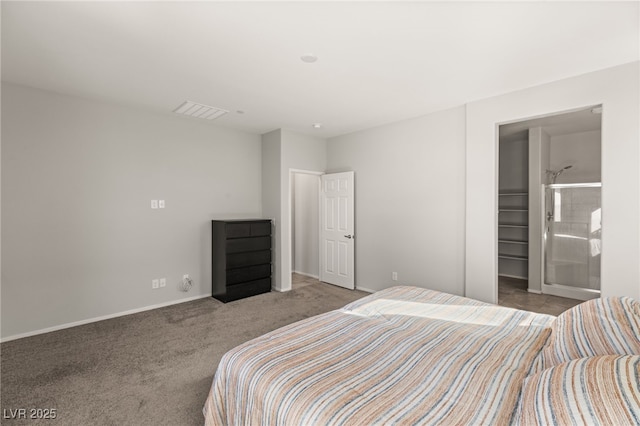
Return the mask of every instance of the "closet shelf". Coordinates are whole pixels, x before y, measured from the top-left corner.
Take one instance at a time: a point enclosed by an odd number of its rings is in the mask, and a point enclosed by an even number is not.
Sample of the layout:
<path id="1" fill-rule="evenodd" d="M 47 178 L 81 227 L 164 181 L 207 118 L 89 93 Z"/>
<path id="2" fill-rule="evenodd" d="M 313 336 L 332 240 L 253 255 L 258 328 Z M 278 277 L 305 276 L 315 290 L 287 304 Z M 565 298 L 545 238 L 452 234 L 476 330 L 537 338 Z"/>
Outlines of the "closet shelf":
<path id="1" fill-rule="evenodd" d="M 501 208 L 500 207 L 499 212 L 528 212 L 528 209 L 520 208 Z"/>
<path id="2" fill-rule="evenodd" d="M 528 194 L 528 192 L 503 192 L 498 194 L 500 196 L 527 196 Z"/>
<path id="3" fill-rule="evenodd" d="M 516 244 L 527 245 L 528 243 L 528 241 L 520 240 L 514 240 L 500 239 L 499 238 L 498 243 L 512 244 Z"/>
<path id="4" fill-rule="evenodd" d="M 498 226 L 502 228 L 528 228 L 528 225 L 520 224 L 499 224 Z"/>
<path id="5" fill-rule="evenodd" d="M 498 257 L 499 258 L 505 259 L 520 260 L 524 260 L 524 261 L 528 260 L 528 257 L 526 256 L 515 255 L 509 254 L 500 254 L 499 252 Z"/>

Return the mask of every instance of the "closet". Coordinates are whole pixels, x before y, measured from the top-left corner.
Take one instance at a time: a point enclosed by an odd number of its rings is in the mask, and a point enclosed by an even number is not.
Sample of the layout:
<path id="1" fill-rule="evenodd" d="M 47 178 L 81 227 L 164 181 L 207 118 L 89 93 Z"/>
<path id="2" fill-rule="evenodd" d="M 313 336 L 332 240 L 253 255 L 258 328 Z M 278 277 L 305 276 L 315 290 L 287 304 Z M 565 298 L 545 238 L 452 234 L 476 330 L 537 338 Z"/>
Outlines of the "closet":
<path id="1" fill-rule="evenodd" d="M 528 151 L 528 132 L 524 131 L 507 137 L 501 137 L 499 143 L 498 225 L 498 275 L 511 278 L 528 279 L 529 192 L 528 173 L 529 156 Z"/>

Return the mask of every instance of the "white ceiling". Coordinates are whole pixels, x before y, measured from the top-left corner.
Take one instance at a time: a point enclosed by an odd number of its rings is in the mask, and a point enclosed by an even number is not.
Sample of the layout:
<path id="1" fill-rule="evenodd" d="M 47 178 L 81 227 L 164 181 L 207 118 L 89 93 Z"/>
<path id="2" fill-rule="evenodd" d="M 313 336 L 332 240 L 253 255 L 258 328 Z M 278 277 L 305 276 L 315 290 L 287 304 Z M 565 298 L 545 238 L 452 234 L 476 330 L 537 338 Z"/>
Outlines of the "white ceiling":
<path id="1" fill-rule="evenodd" d="M 116 102 L 169 113 L 187 99 L 231 111 L 213 123 L 257 133 L 283 128 L 324 137 L 335 136 L 460 105 L 472 101 L 640 59 L 639 2 L 331 2 L 2 2 L 2 80 L 79 96 Z M 309 52 L 319 56 L 316 64 L 303 63 L 299 56 Z M 318 121 L 325 126 L 317 131 L 310 126 Z"/>

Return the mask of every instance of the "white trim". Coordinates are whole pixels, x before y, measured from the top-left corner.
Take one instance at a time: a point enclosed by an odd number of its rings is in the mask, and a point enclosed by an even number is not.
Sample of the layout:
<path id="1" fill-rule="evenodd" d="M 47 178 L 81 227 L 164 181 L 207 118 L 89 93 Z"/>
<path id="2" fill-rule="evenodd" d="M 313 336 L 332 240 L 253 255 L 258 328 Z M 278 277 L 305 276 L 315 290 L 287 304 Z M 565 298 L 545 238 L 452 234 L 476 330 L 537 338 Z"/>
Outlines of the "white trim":
<path id="1" fill-rule="evenodd" d="M 600 290 L 584 288 L 575 287 L 557 284 L 551 284 L 542 283 L 542 293 L 562 297 L 586 301 L 592 299 L 599 298 L 601 294 Z"/>
<path id="2" fill-rule="evenodd" d="M 290 260 L 292 256 L 293 246 L 292 237 L 293 239 L 293 230 L 294 222 L 291 214 L 292 206 L 292 181 L 295 174 L 304 174 L 313 175 L 318 177 L 318 188 L 320 192 L 321 187 L 320 176 L 324 175 L 326 172 L 292 168 L 289 168 L 288 173 L 287 192 L 288 190 L 287 203 L 287 208 L 286 213 L 281 213 L 281 217 L 288 217 L 289 233 L 289 238 L 285 241 L 280 242 L 282 245 L 287 244 L 288 246 L 289 262 L 288 275 L 285 276 L 286 271 L 283 270 L 283 274 L 281 274 L 281 281 L 285 281 L 289 284 L 287 289 L 277 291 L 287 291 L 292 290 L 291 275 L 294 271 L 294 266 Z M 318 214 L 320 219 L 320 203 L 318 203 Z M 318 237 L 320 234 L 320 221 L 318 227 Z M 320 245 L 320 238 L 318 238 L 318 242 Z M 320 258 L 319 260 L 319 268 L 320 266 Z M 321 250 L 321 245 L 318 249 Z M 313 277 L 318 279 L 320 277 Z M 319 257 L 321 252 L 319 251 Z"/>
<path id="3" fill-rule="evenodd" d="M 325 174 L 325 172 L 316 171 L 300 169 L 291 168 L 289 169 L 290 173 L 299 174 L 308 174 L 313 175 L 320 176 Z"/>
<path id="4" fill-rule="evenodd" d="M 580 188 L 585 188 L 602 187 L 602 183 L 600 182 L 594 182 L 590 183 L 578 183 L 556 184 L 549 184 L 545 186 L 549 188 L 552 189 L 557 189 Z"/>
<path id="5" fill-rule="evenodd" d="M 539 243 L 539 254 L 540 262 L 538 266 L 539 270 L 539 281 L 537 285 L 540 289 L 540 294 L 543 294 L 542 290 L 542 286 L 544 282 L 546 257 L 546 239 L 547 235 L 546 222 L 546 195 L 545 184 L 542 184 L 539 193 L 540 200 L 539 201 L 539 207 L 538 218 L 540 225 L 541 233 L 537 236 Z"/>
<path id="6" fill-rule="evenodd" d="M 16 335 L 5 337 L 0 340 L 1 343 L 9 341 L 51 332 L 74 327 L 91 323 L 124 316 L 160 308 L 204 298 L 211 297 L 211 293 L 208 294 L 195 296 L 187 298 L 143 307 L 98 317 L 91 318 L 74 322 L 59 325 Z"/>
<path id="7" fill-rule="evenodd" d="M 498 211 L 499 197 L 499 128 L 504 125 L 580 111 L 605 105 L 601 99 L 598 103 L 585 103 L 578 101 L 581 106 L 573 106 L 569 108 L 560 108 L 544 106 L 545 109 L 553 108 L 554 111 L 542 114 L 524 115 L 512 113 L 504 113 L 511 117 L 503 120 L 497 119 L 499 114 L 492 110 L 491 116 L 482 118 L 484 123 L 493 122 L 494 128 L 493 134 L 494 164 L 493 181 L 495 202 L 493 209 L 494 213 Z M 469 104 L 466 104 L 467 117 L 466 122 L 466 135 L 465 142 L 466 150 L 465 155 L 466 165 L 465 169 L 467 188 L 465 198 L 466 203 L 465 210 L 465 287 L 464 294 L 468 298 L 470 283 L 466 281 L 471 275 L 468 270 L 472 264 L 469 259 L 476 261 L 477 259 L 471 257 L 468 251 L 469 241 L 473 238 L 477 238 L 477 229 L 478 223 L 473 223 L 471 227 L 468 222 L 469 217 L 475 217 L 469 214 L 469 204 L 472 199 L 469 194 L 476 194 L 470 190 L 469 171 L 470 156 L 473 152 L 469 153 L 470 145 Z M 494 235 L 493 240 L 497 243 L 492 247 L 493 251 L 494 269 L 490 275 L 493 281 L 494 301 L 488 300 L 477 294 L 473 294 L 476 299 L 497 304 L 498 300 L 498 281 L 496 272 L 498 271 L 498 248 L 497 244 L 498 234 L 498 215 L 494 214 L 493 231 Z M 489 100 L 493 101 L 503 96 L 509 96 L 516 92 L 472 102 L 471 104 L 481 103 Z M 541 85 L 525 90 L 531 90 L 535 93 L 547 85 Z M 474 293 L 480 289 L 477 285 L 473 286 Z M 543 256 L 540 267 L 544 267 L 544 258 Z M 601 156 L 601 168 L 605 158 Z M 473 144 L 474 148 L 481 145 Z M 602 139 L 600 145 L 602 149 L 603 144 Z M 473 274 L 475 279 L 478 274 Z M 570 103 L 576 103 L 572 99 Z M 547 293 L 544 289 L 541 293 Z"/>
<path id="8" fill-rule="evenodd" d="M 541 295 L 542 293 L 542 291 L 529 288 L 526 290 L 530 293 L 537 294 Z"/>
<path id="9" fill-rule="evenodd" d="M 378 291 L 379 290 L 375 290 L 363 287 L 357 286 L 356 286 L 355 290 L 358 290 L 370 293 L 374 293 Z"/>
<path id="10" fill-rule="evenodd" d="M 297 274 L 312 278 L 319 280 L 319 276 L 304 272 L 294 270 L 291 272 Z"/>

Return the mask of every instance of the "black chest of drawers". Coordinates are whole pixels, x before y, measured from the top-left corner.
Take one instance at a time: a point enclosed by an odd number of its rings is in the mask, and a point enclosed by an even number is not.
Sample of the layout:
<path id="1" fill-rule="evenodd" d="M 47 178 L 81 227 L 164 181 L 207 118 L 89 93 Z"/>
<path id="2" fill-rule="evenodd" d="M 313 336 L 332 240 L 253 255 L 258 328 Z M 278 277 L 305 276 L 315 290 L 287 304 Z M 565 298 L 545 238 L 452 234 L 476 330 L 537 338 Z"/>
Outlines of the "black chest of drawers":
<path id="1" fill-rule="evenodd" d="M 212 296 L 220 301 L 227 302 L 271 291 L 271 220 L 257 219 L 255 220 L 212 220 Z"/>

